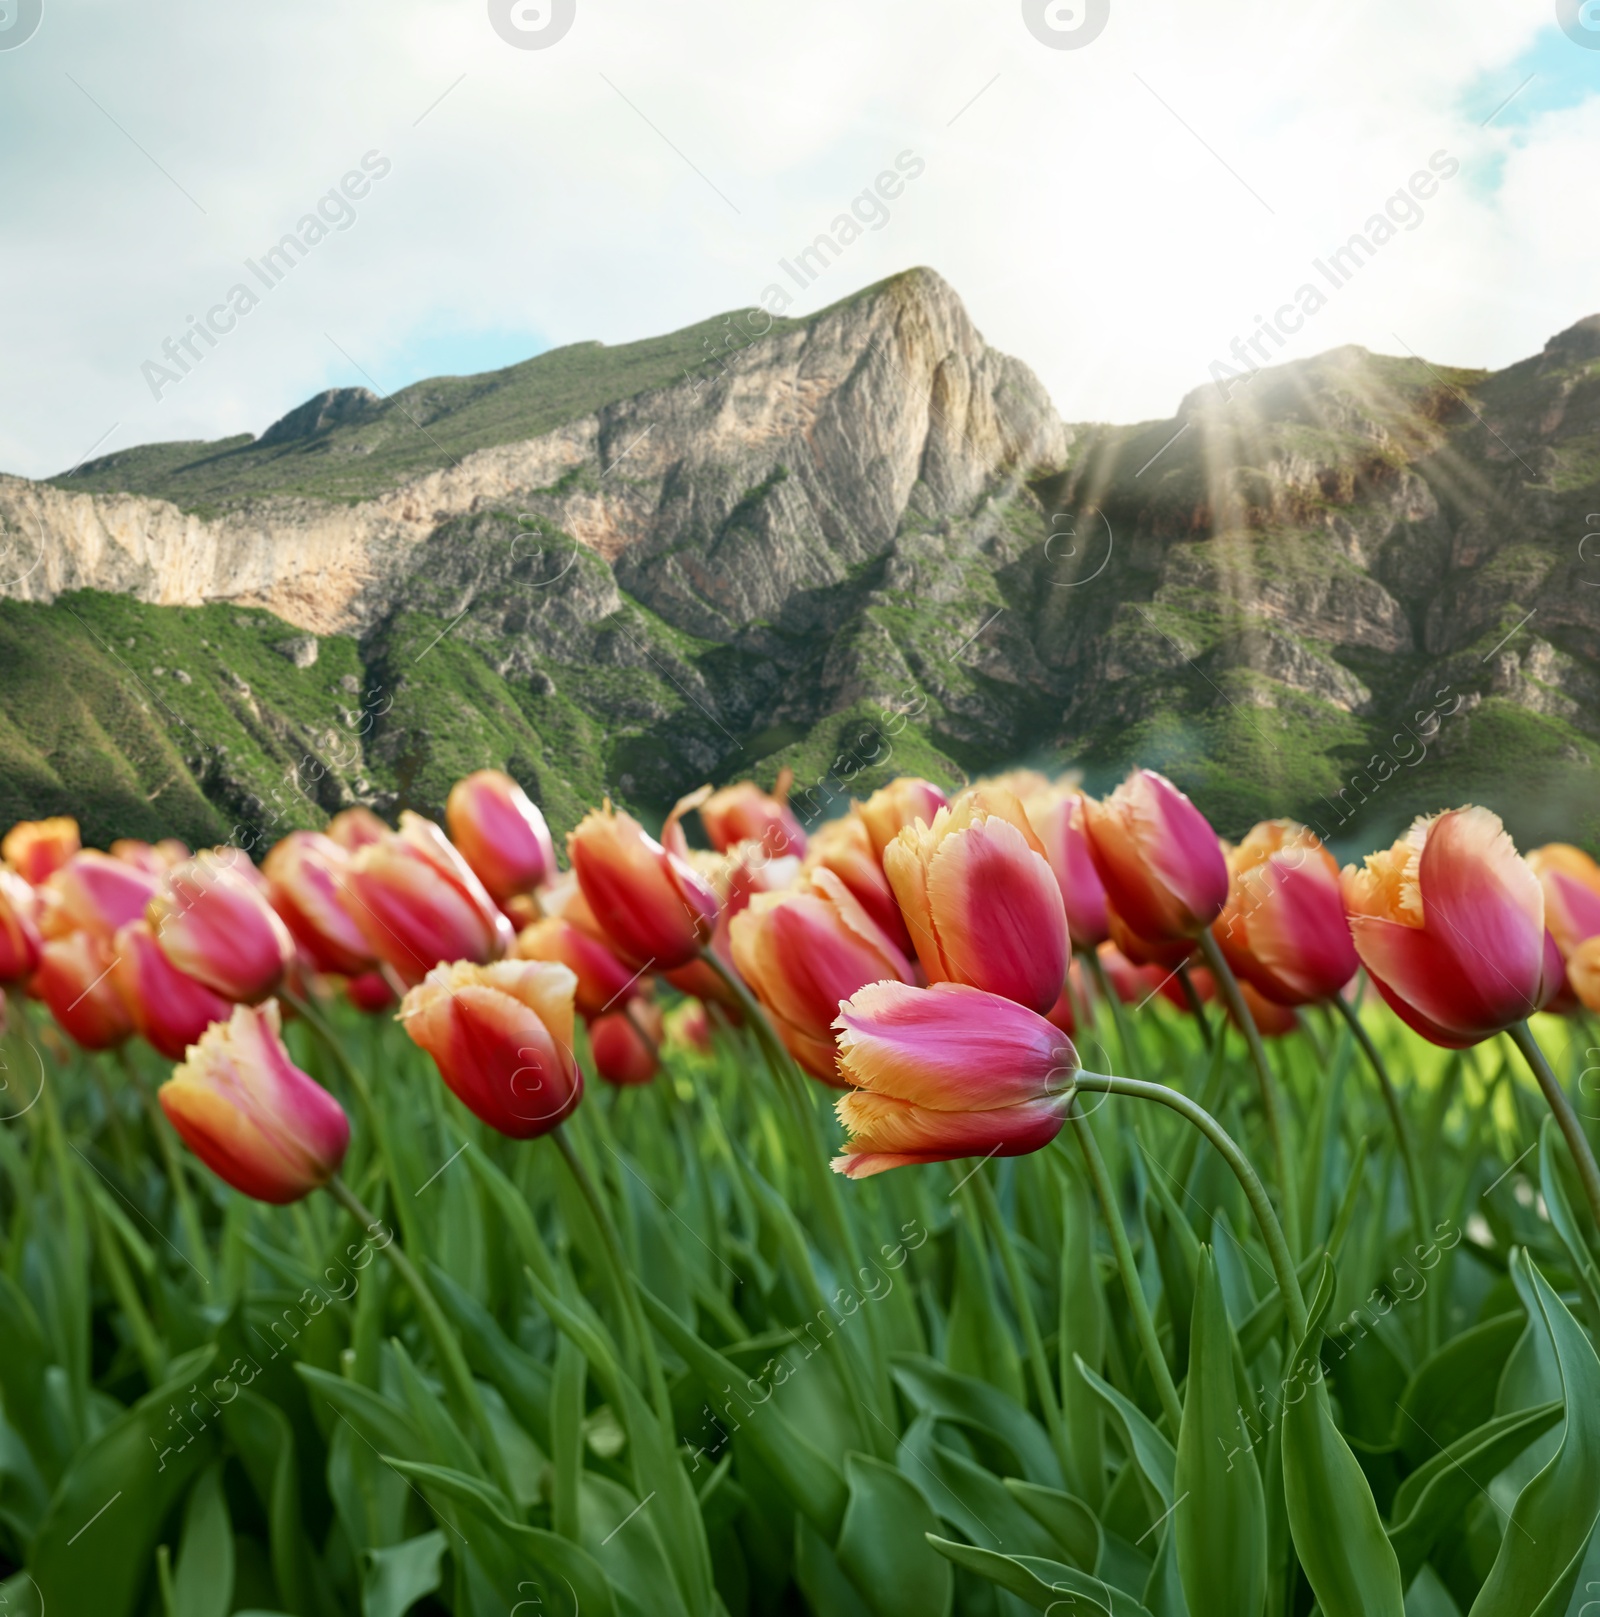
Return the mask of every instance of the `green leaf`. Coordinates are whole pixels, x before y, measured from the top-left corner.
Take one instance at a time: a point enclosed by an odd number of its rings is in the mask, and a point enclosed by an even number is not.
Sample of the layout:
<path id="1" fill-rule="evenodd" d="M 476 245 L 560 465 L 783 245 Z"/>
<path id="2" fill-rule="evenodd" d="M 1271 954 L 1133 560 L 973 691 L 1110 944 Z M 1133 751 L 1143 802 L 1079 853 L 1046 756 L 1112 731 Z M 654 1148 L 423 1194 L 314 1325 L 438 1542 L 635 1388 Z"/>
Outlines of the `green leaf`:
<path id="1" fill-rule="evenodd" d="M 1103 1370 L 1107 1324 L 1105 1299 L 1095 1258 L 1095 1229 L 1090 1192 L 1083 1175 L 1059 1167 L 1060 1158 L 1050 1154 L 1058 1166 L 1063 1231 L 1059 1283 L 1059 1351 L 1061 1367 L 1063 1411 L 1069 1436 L 1069 1449 L 1076 1476 L 1064 1480 L 1094 1508 L 1103 1498 L 1105 1464 L 1102 1410 L 1098 1399 L 1081 1379 L 1069 1373 L 1074 1355 L 1080 1356 L 1097 1372 Z"/>
<path id="2" fill-rule="evenodd" d="M 1600 1517 L 1600 1363 L 1585 1334 L 1524 1251 L 1511 1258 L 1530 1284 L 1558 1366 L 1566 1410 L 1565 1430 L 1555 1455 L 1523 1488 L 1512 1509 L 1496 1559 L 1472 1607 L 1470 1617 L 1557 1617 L 1566 1610 L 1591 1536 Z"/>
<path id="3" fill-rule="evenodd" d="M 902 1439 L 896 1455 L 897 1466 L 926 1496 L 938 1516 L 976 1543 L 1009 1550 L 1049 1556 L 1057 1553 L 1054 1538 L 1008 1491 L 1001 1479 L 974 1461 L 936 1442 L 934 1416 L 919 1415 Z"/>
<path id="4" fill-rule="evenodd" d="M 1541 1190 L 1550 1219 L 1566 1250 L 1574 1271 L 1591 1327 L 1600 1330 L 1600 1274 L 1586 1245 L 1570 1203 L 1560 1161 L 1561 1156 L 1570 1159 L 1554 1118 L 1547 1116 L 1540 1127 L 1540 1168 Z"/>
<path id="5" fill-rule="evenodd" d="M 834 1552 L 875 1617 L 946 1617 L 951 1608 L 954 1580 L 950 1566 L 928 1547 L 939 1522 L 921 1491 L 894 1467 L 872 1457 L 853 1452 L 844 1459 L 849 1496 Z"/>
<path id="6" fill-rule="evenodd" d="M 362 1617 L 403 1617 L 419 1599 L 439 1589 L 442 1576 L 441 1563 L 447 1544 L 445 1534 L 437 1529 L 392 1546 L 363 1552 Z"/>
<path id="7" fill-rule="evenodd" d="M 1337 1285 L 1332 1261 L 1325 1259 L 1305 1338 L 1294 1349 L 1285 1383 L 1282 1440 L 1285 1497 L 1293 1543 L 1325 1617 L 1403 1617 L 1403 1595 L 1397 1557 L 1386 1535 L 1370 1487 L 1352 1452 L 1334 1425 L 1319 1354 L 1325 1322 Z"/>
<path id="8" fill-rule="evenodd" d="M 1009 1462 L 1006 1469 L 1047 1486 L 1059 1488 L 1064 1480 L 1045 1429 L 1023 1408 L 987 1383 L 959 1374 L 925 1356 L 904 1354 L 892 1356 L 892 1378 L 913 1407 L 962 1426 L 1003 1449 Z"/>
<path id="9" fill-rule="evenodd" d="M 518 1421 L 547 1452 L 551 1442 L 548 1412 L 552 1385 L 548 1370 L 510 1340 L 489 1312 L 437 1264 L 429 1263 L 429 1279 L 442 1310 L 460 1338 L 466 1360 L 474 1373 L 495 1386 Z"/>
<path id="10" fill-rule="evenodd" d="M 1117 1590 L 1095 1578 L 1060 1563 L 1027 1556 L 1009 1556 L 929 1535 L 928 1541 L 936 1551 L 949 1560 L 996 1583 L 1035 1608 L 1058 1617 L 1064 1612 L 1105 1617 L 1152 1617 L 1147 1608 L 1135 1598 Z"/>
<path id="11" fill-rule="evenodd" d="M 1262 1482 L 1248 1435 L 1242 1426 L 1233 1364 L 1237 1349 L 1210 1248 L 1201 1248 L 1196 1284 L 1185 1399 L 1176 1457 L 1174 1530 L 1179 1571 L 1191 1617 L 1257 1617 L 1265 1604 L 1267 1572 L 1267 1527 Z"/>
<path id="12" fill-rule="evenodd" d="M 1448 1341 L 1421 1364 L 1406 1386 L 1397 1404 L 1393 1424 L 1393 1440 L 1412 1467 L 1421 1465 L 1462 1436 L 1481 1427 L 1494 1413 L 1497 1386 L 1507 1360 L 1526 1325 L 1525 1315 L 1513 1311 L 1482 1322 Z"/>
<path id="13" fill-rule="evenodd" d="M 1175 1486 L 1176 1454 L 1172 1445 L 1140 1409 L 1082 1362 L 1077 1362 L 1078 1373 L 1099 1396 L 1122 1431 L 1127 1449 L 1145 1482 L 1159 1499 L 1161 1510 L 1171 1510 L 1176 1494 Z"/>
<path id="14" fill-rule="evenodd" d="M 47 1486 L 55 1485 L 71 1451 L 71 1440 L 61 1420 L 53 1418 L 54 1404 L 46 1392 L 46 1373 L 52 1358 L 34 1308 L 26 1296 L 9 1276 L 0 1272 L 0 1341 L 5 1344 L 0 1356 L 0 1399 L 7 1419 L 25 1443 Z"/>
<path id="15" fill-rule="evenodd" d="M 1020 1352 L 998 1304 L 989 1254 L 977 1236 L 982 1227 L 975 1218 L 965 1217 L 955 1220 L 955 1270 L 945 1347 L 945 1360 L 954 1372 L 980 1378 L 1020 1405 L 1026 1404 Z"/>
<path id="16" fill-rule="evenodd" d="M 182 1538 L 173 1578 L 172 1617 L 230 1617 L 234 1580 L 234 1544 L 230 1517 L 221 1486 L 221 1466 L 216 1463 L 203 1472 L 191 1490 L 186 1507 Z"/>
<path id="17" fill-rule="evenodd" d="M 1389 1534 L 1400 1562 L 1402 1581 L 1408 1585 L 1442 1530 L 1461 1515 L 1515 1457 L 1563 1417 L 1563 1404 L 1556 1402 L 1494 1418 L 1450 1444 L 1402 1482 L 1394 1498 Z"/>
<path id="18" fill-rule="evenodd" d="M 812 1613 L 827 1613 L 829 1617 L 873 1617 L 871 1612 L 840 1565 L 833 1551 L 801 1513 L 795 1514 L 795 1577 Z"/>
<path id="19" fill-rule="evenodd" d="M 1007 1477 L 1003 1482 L 1008 1491 L 1050 1534 L 1060 1552 L 1079 1570 L 1094 1574 L 1099 1568 L 1103 1542 L 1102 1530 L 1098 1519 L 1085 1503 L 1066 1493 Z"/>

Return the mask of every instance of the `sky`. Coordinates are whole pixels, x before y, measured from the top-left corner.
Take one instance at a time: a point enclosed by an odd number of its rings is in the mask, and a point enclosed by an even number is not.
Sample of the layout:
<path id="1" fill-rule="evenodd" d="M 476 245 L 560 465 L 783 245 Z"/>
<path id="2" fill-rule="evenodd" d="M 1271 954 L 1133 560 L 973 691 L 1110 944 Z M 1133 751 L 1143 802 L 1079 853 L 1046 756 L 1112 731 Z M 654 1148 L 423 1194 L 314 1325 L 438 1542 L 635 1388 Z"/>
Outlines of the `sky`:
<path id="1" fill-rule="evenodd" d="M 800 315 L 911 265 L 932 265 L 961 295 L 986 339 L 1034 368 L 1069 421 L 1164 418 L 1341 246 L 1418 174 L 1441 176 L 1423 203 L 1390 207 L 1405 223 L 1273 356 L 1292 359 L 1346 343 L 1458 365 L 1504 366 L 1600 306 L 1600 4 L 1532 0 L 1366 0 L 1297 8 L 1266 0 L 810 0 L 805 6 L 754 0 L 343 0 L 226 8 L 196 0 L 0 0 L 0 471 L 44 477 L 132 443 L 255 433 L 323 387 L 358 385 L 386 393 L 426 376 L 491 369 L 573 340 L 633 341 L 786 293 Z M 899 162 L 905 173 L 922 168 L 803 291 L 780 269 Z M 331 223 L 271 287 L 246 266 L 320 208 Z M 225 330 L 181 374 L 161 349 L 218 306 Z"/>

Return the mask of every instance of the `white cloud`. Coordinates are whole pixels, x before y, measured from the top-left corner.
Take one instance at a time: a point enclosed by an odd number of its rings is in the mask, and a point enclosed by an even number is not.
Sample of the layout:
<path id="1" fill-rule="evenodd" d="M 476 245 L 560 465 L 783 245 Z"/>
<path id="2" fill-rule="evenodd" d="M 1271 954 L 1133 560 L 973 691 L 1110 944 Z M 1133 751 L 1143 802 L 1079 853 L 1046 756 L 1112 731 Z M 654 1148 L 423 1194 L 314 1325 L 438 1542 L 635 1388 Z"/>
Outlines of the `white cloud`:
<path id="1" fill-rule="evenodd" d="M 1112 0 L 1111 26 L 1086 50 L 1053 52 L 1034 41 L 1009 0 L 817 0 L 803 8 L 703 0 L 692 7 L 580 0 L 573 31 L 550 51 L 512 51 L 491 32 L 482 0 L 365 0 L 222 9 L 188 0 L 152 9 L 47 0 L 44 27 L 22 50 L 0 53 L 0 276 L 8 289 L 0 399 L 0 467 L 39 476 L 69 466 L 115 421 L 103 448 L 256 430 L 321 386 L 371 377 L 387 389 L 417 378 L 406 366 L 425 337 L 433 363 L 451 333 L 527 331 L 528 341 L 627 340 L 753 302 L 788 257 L 907 147 L 925 157 L 928 170 L 796 306 L 802 312 L 912 263 L 933 264 L 963 295 L 987 338 L 1033 365 L 1069 419 L 1164 416 L 1230 343 L 1307 280 L 1309 260 L 1341 242 L 1439 149 L 1458 157 L 1463 171 L 1301 335 L 1306 354 L 1347 341 L 1459 363 L 1507 364 L 1592 309 L 1600 228 L 1582 186 L 1600 130 L 1600 99 L 1542 98 L 1562 76 L 1600 90 L 1600 55 L 1550 41 L 1542 6 L 1511 14 L 1495 0 L 1283 10 L 1281 3 Z M 374 147 L 393 160 L 393 174 L 180 384 L 152 400 L 139 366 L 246 273 L 242 269 Z M 1541 76 L 1519 98 L 1517 121 L 1483 122 L 1538 44 Z"/>

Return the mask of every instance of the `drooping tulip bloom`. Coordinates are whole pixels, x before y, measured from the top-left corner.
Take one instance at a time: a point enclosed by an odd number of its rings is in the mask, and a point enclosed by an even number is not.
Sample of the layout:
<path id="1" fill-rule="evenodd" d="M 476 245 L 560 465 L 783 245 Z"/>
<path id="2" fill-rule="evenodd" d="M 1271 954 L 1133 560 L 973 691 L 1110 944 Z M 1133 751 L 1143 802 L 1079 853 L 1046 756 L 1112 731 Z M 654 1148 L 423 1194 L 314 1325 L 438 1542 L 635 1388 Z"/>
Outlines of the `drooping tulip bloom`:
<path id="1" fill-rule="evenodd" d="M 731 943 L 735 965 L 769 1014 L 786 1047 L 805 1070 L 828 1083 L 840 1084 L 833 1027 L 842 1002 L 868 984 L 892 979 L 909 985 L 915 980 L 911 962 L 831 871 L 817 868 L 806 883 L 785 891 L 757 894 L 731 925 Z"/>
<path id="2" fill-rule="evenodd" d="M 1564 957 L 1570 957 L 1583 941 L 1600 935 L 1600 866 L 1588 854 L 1570 844 L 1551 844 L 1531 851 L 1525 858 L 1539 880 L 1544 894 L 1546 923 Z"/>
<path id="3" fill-rule="evenodd" d="M 1076 950 L 1093 949 L 1110 936 L 1105 891 L 1091 854 L 1086 826 L 1086 795 L 1072 787 L 1048 784 L 1019 798 L 1041 843 L 1063 897 L 1072 947 Z"/>
<path id="4" fill-rule="evenodd" d="M 292 1062 L 283 1043 L 277 1001 L 258 1006 L 234 1005 L 230 1019 L 212 1024 L 158 1093 L 162 1109 L 186 1145 L 216 1174 L 245 1195 L 273 1204 L 289 1204 L 328 1183 L 341 1166 L 349 1141 L 349 1121 L 336 1099 Z"/>
<path id="5" fill-rule="evenodd" d="M 820 825 L 810 836 L 804 867 L 808 873 L 822 867 L 836 874 L 877 924 L 892 938 L 903 953 L 912 954 L 912 942 L 894 893 L 883 870 L 881 853 L 875 852 L 863 818 L 858 813 L 849 813 Z"/>
<path id="6" fill-rule="evenodd" d="M 514 779 L 500 771 L 485 768 L 457 781 L 446 802 L 446 821 L 449 835 L 493 898 L 501 904 L 539 888 L 553 878 L 557 871 L 555 849 L 544 815 Z"/>
<path id="7" fill-rule="evenodd" d="M 171 965 L 145 920 L 130 922 L 117 932 L 113 945 L 114 966 L 112 979 L 136 1031 L 168 1060 L 181 1061 L 190 1045 L 197 1043 L 211 1024 L 230 1019 L 233 1003 Z"/>
<path id="8" fill-rule="evenodd" d="M 0 985 L 21 982 L 31 977 L 38 966 L 41 944 L 37 921 L 37 901 L 33 890 L 26 881 L 9 870 L 0 869 Z"/>
<path id="9" fill-rule="evenodd" d="M 107 941 L 124 925 L 143 916 L 162 878 L 100 851 L 89 849 L 77 853 L 49 877 L 44 887 L 53 896 L 45 911 L 45 924 L 50 935 L 60 936 L 71 930 L 86 930 Z"/>
<path id="10" fill-rule="evenodd" d="M 325 828 L 325 835 L 352 854 L 364 847 L 381 841 L 391 834 L 390 829 L 375 813 L 363 806 L 357 805 L 341 811 L 333 817 Z"/>
<path id="11" fill-rule="evenodd" d="M 792 771 L 786 769 L 780 775 L 774 793 L 767 793 L 752 781 L 738 782 L 714 792 L 699 805 L 700 818 L 713 847 L 724 853 L 736 844 L 747 841 L 759 843 L 769 856 L 804 855 L 808 839 L 787 802 L 788 785 L 792 782 Z"/>
<path id="12" fill-rule="evenodd" d="M 0 854 L 14 870 L 33 885 L 39 885 L 81 849 L 79 823 L 71 817 L 58 816 L 42 820 L 21 822 L 12 827 L 0 842 Z"/>
<path id="13" fill-rule="evenodd" d="M 295 956 L 294 941 L 280 917 L 239 866 L 250 863 L 245 859 L 225 860 L 214 853 L 203 853 L 169 870 L 149 905 L 146 917 L 169 963 L 231 1001 L 255 1003 L 276 991 Z"/>
<path id="14" fill-rule="evenodd" d="M 376 959 L 364 933 L 351 917 L 346 889 L 349 879 L 350 855 L 344 847 L 322 834 L 304 830 L 290 832 L 271 849 L 263 864 L 270 902 L 315 970 L 355 977 L 373 969 Z"/>
<path id="15" fill-rule="evenodd" d="M 602 809 L 591 811 L 568 837 L 569 856 L 580 888 L 592 914 L 615 950 L 634 964 L 664 970 L 689 963 L 711 937 L 719 908 L 715 892 L 685 857 L 668 851 L 627 814 L 613 809 L 608 801 Z"/>
<path id="16" fill-rule="evenodd" d="M 409 1036 L 433 1058 L 448 1087 L 483 1121 L 510 1138 L 527 1139 L 548 1133 L 573 1112 L 582 1096 L 582 1075 L 572 1052 L 575 978 L 564 965 L 538 961 L 506 960 L 484 965 L 464 961 L 438 965 L 403 999 L 399 1017 Z"/>
<path id="17" fill-rule="evenodd" d="M 1026 1154 L 1047 1145 L 1059 1131 L 1068 1110 L 1078 1063 L 1071 1041 L 1048 1021 L 1009 999 L 959 984 L 941 983 L 925 989 L 885 981 L 862 989 L 841 1007 L 838 1019 L 840 1072 L 855 1088 L 837 1101 L 836 1110 L 850 1137 L 843 1154 L 833 1160 L 834 1169 L 856 1179 L 904 1165 L 973 1156 Z"/>
<path id="18" fill-rule="evenodd" d="M 622 961 L 610 947 L 561 915 L 547 915 L 520 932 L 512 950 L 516 958 L 560 963 L 573 972 L 576 979 L 576 1005 L 580 1014 L 590 1019 L 621 1008 L 640 983 L 642 974 Z"/>
<path id="19" fill-rule="evenodd" d="M 82 931 L 46 941 L 41 949 L 39 965 L 28 990 L 43 1001 L 60 1027 L 78 1044 L 88 1050 L 109 1049 L 121 1043 L 133 1032 L 133 1023 L 112 979 L 114 956 L 108 941 L 94 934 Z"/>
<path id="20" fill-rule="evenodd" d="M 660 1066 L 658 1055 L 663 1029 L 661 1010 L 650 999 L 634 999 L 628 1011 L 614 1011 L 595 1019 L 589 1026 L 589 1039 L 596 1070 L 601 1079 L 618 1086 L 642 1085 L 651 1082 Z M 641 1034 L 641 1026 L 650 1039 L 649 1044 Z"/>
<path id="21" fill-rule="evenodd" d="M 1364 869 L 1345 867 L 1341 884 L 1357 953 L 1384 999 L 1416 1032 L 1447 1048 L 1463 1048 L 1519 1023 L 1540 1005 L 1544 993 L 1545 947 L 1544 902 L 1539 880 L 1516 850 L 1497 815 L 1475 806 L 1419 818 L 1393 848 L 1367 856 Z"/>
<path id="22" fill-rule="evenodd" d="M 1228 856 L 1230 887 L 1228 903 L 1212 930 L 1227 962 L 1239 978 L 1282 1007 L 1328 1000 L 1339 993 L 1356 973 L 1358 962 L 1345 917 L 1338 865 L 1316 835 L 1307 828 L 1285 819 L 1257 824 Z"/>
<path id="23" fill-rule="evenodd" d="M 1108 901 L 1133 933 L 1155 945 L 1196 938 L 1212 924 L 1224 908 L 1228 894 L 1228 870 L 1221 846 L 1209 823 L 1184 793 L 1157 772 L 1135 769 L 1104 801 L 1083 800 L 1092 857 Z"/>
<path id="24" fill-rule="evenodd" d="M 853 812 L 860 817 L 875 857 L 881 860 L 887 847 L 893 842 L 902 828 L 913 827 L 918 820 L 930 825 L 939 809 L 947 806 L 948 800 L 938 788 L 921 778 L 903 776 L 897 778 L 870 796 L 865 802 L 854 805 Z"/>
<path id="25" fill-rule="evenodd" d="M 407 985 L 415 985 L 437 964 L 461 960 L 481 964 L 501 957 L 513 941 L 510 925 L 463 858 L 435 823 L 411 811 L 403 812 L 400 830 L 361 847 L 352 857 L 339 899 L 376 957 L 389 965 Z"/>
<path id="26" fill-rule="evenodd" d="M 903 828 L 885 852 L 884 867 L 908 925 L 917 954 L 930 980 L 959 982 L 1010 998 L 1042 1014 L 1056 1003 L 1066 976 L 1069 946 L 1062 894 L 1039 841 L 1016 797 L 1002 790 L 977 787 L 935 814 L 932 824 Z"/>
<path id="27" fill-rule="evenodd" d="M 366 1014 L 375 1015 L 388 1010 L 396 1003 L 396 994 L 386 978 L 380 972 L 372 971 L 349 977 L 344 986 L 345 997 L 355 1008 Z"/>

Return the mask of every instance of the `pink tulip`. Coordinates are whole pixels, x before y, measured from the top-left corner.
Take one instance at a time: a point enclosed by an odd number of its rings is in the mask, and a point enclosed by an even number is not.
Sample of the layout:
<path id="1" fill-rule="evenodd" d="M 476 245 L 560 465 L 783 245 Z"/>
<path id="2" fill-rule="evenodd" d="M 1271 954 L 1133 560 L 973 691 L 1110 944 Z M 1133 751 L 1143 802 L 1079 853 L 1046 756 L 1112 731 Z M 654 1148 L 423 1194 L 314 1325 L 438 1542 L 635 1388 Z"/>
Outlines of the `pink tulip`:
<path id="1" fill-rule="evenodd" d="M 114 963 L 113 980 L 135 1029 L 166 1059 L 178 1062 L 214 1022 L 229 1020 L 233 1003 L 171 965 L 145 920 L 129 922 L 117 932 L 113 946 Z"/>
<path id="2" fill-rule="evenodd" d="M 261 880 L 247 858 L 235 850 L 217 850 L 196 856 L 169 871 L 148 906 L 147 918 L 166 959 L 176 968 L 231 1001 L 257 1003 L 278 989 L 295 955 L 293 937 L 256 885 Z"/>
<path id="3" fill-rule="evenodd" d="M 292 831 L 274 846 L 262 864 L 272 905 L 315 970 L 354 977 L 372 969 L 376 959 L 363 931 L 351 917 L 348 890 L 351 857 L 347 850 L 327 836 L 311 831 Z"/>
<path id="4" fill-rule="evenodd" d="M 517 895 L 529 893 L 550 881 L 557 873 L 555 848 L 543 814 L 513 778 L 498 770 L 484 769 L 465 777 L 452 788 L 446 806 L 446 822 L 450 837 L 493 898 L 502 905 Z"/>
<path id="5" fill-rule="evenodd" d="M 1093 949 L 1109 937 L 1105 890 L 1093 859 L 1086 827 L 1086 795 L 1075 789 L 1051 786 L 1022 798 L 1027 816 L 1038 836 L 1062 894 L 1072 946 L 1076 950 Z"/>

